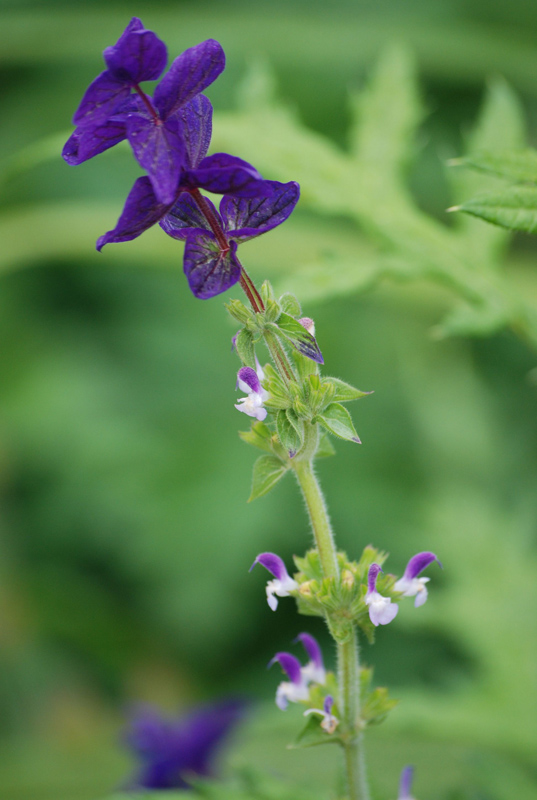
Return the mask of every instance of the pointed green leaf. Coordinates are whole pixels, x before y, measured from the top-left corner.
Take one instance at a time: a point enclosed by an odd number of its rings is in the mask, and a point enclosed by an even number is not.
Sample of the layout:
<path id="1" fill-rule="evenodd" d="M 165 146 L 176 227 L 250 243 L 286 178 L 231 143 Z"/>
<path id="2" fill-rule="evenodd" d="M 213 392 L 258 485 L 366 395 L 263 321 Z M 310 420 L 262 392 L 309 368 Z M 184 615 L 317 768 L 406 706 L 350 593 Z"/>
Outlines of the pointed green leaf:
<path id="1" fill-rule="evenodd" d="M 339 379 L 331 377 L 324 379 L 323 383 L 329 383 L 333 385 L 335 389 L 335 393 L 333 397 L 333 402 L 349 402 L 366 396 L 372 393 L 372 391 L 364 392 Z"/>
<path id="2" fill-rule="evenodd" d="M 523 231 L 529 233 L 537 232 L 537 188 L 531 187 L 511 187 L 501 192 L 474 198 L 452 209 L 462 211 L 489 222 L 511 230 Z"/>
<path id="3" fill-rule="evenodd" d="M 332 456 L 336 453 L 335 449 L 329 437 L 325 431 L 323 431 L 320 436 L 319 443 L 315 456 L 316 458 L 320 458 Z"/>
<path id="4" fill-rule="evenodd" d="M 319 715 L 312 714 L 308 716 L 308 720 L 305 726 L 294 742 L 288 746 L 291 749 L 305 748 L 325 744 L 340 744 L 341 740 L 339 736 L 335 734 L 327 734 L 320 726 L 321 719 Z"/>
<path id="5" fill-rule="evenodd" d="M 490 173 L 520 183 L 537 183 L 537 150 L 529 149 L 495 152 L 480 152 L 461 159 L 461 164 L 469 166 L 481 171 Z"/>
<path id="6" fill-rule="evenodd" d="M 298 419 L 292 409 L 278 411 L 276 422 L 278 435 L 281 443 L 291 458 L 296 454 L 302 445 L 303 437 L 303 426 Z"/>
<path id="7" fill-rule="evenodd" d="M 248 502 L 265 495 L 281 480 L 288 468 L 275 456 L 268 455 L 259 457 L 254 465 L 253 473 L 252 488 Z"/>
<path id="8" fill-rule="evenodd" d="M 345 440 L 361 443 L 353 424 L 349 412 L 341 405 L 337 403 L 333 403 L 324 410 L 323 414 L 317 417 L 317 421 L 328 431 L 338 437 Z"/>

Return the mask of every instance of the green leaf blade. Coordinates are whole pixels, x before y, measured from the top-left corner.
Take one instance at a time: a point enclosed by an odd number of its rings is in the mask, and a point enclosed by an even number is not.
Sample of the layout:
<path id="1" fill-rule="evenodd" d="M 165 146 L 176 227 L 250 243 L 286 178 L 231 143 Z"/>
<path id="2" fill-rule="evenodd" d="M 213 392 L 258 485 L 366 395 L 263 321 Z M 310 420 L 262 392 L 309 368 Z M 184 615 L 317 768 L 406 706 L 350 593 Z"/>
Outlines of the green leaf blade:
<path id="1" fill-rule="evenodd" d="M 333 403 L 324 410 L 323 414 L 318 416 L 317 420 L 324 428 L 337 437 L 347 441 L 351 441 L 359 444 L 361 442 L 355 429 L 349 412 L 341 405 L 337 403 Z"/>
<path id="2" fill-rule="evenodd" d="M 248 503 L 269 493 L 283 477 L 288 469 L 276 456 L 267 455 L 259 457 L 254 465 L 253 473 L 252 488 Z"/>
<path id="3" fill-rule="evenodd" d="M 499 193 L 484 195 L 469 200 L 453 209 L 462 211 L 498 226 L 511 230 L 532 233 L 537 232 L 537 187 L 511 187 Z"/>

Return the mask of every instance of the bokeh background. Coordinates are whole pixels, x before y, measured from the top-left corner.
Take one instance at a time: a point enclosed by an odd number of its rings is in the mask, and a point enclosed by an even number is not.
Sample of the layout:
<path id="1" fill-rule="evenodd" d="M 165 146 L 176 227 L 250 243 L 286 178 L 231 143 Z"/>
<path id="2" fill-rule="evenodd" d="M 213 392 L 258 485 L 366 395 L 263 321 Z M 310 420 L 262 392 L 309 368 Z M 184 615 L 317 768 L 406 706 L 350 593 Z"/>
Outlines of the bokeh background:
<path id="1" fill-rule="evenodd" d="M 234 112 L 238 84 L 260 58 L 274 70 L 282 101 L 296 109 L 303 123 L 344 149 L 349 118 L 348 92 L 363 85 L 381 48 L 396 39 L 416 54 L 426 108 L 409 179 L 418 206 L 443 221 L 451 200 L 443 164 L 461 151 L 463 136 L 476 118 L 487 79 L 502 74 L 523 100 L 534 145 L 537 120 L 537 6 L 528 0 L 375 0 L 274 0 L 270 2 L 0 1 L 0 498 L 0 796 L 6 800 L 83 800 L 104 797 L 122 783 L 133 764 L 118 742 L 130 705 L 150 701 L 170 712 L 233 692 L 256 698 L 257 707 L 227 753 L 226 769 L 246 763 L 330 795 L 338 767 L 336 752 L 285 750 L 299 723 L 299 710 L 281 714 L 271 704 L 278 676 L 264 667 L 304 627 L 322 639 L 330 665 L 334 656 L 319 620 L 297 619 L 292 602 L 282 602 L 276 615 L 264 604 L 264 574 L 246 572 L 257 552 L 273 549 L 289 561 L 311 541 L 302 507 L 290 477 L 268 497 L 246 505 L 254 454 L 235 433 L 246 425 L 233 408 L 236 358 L 229 350 L 234 327 L 218 298 L 200 302 L 189 294 L 181 268 L 181 246 L 154 229 L 136 242 L 95 253 L 94 240 L 113 225 L 138 169 L 126 148 L 118 148 L 74 170 L 57 156 L 84 88 L 102 67 L 101 54 L 135 14 L 167 41 L 171 57 L 208 36 L 220 39 L 229 58 L 226 73 L 208 92 L 217 112 Z M 448 291 L 423 281 L 400 284 L 386 281 L 372 291 L 317 298 L 303 310 L 314 318 L 328 371 L 375 393 L 352 408 L 362 448 L 338 442 L 338 456 L 319 465 L 339 543 L 355 558 L 370 541 L 391 553 L 389 568 L 399 573 L 412 553 L 431 548 L 444 560 L 444 572 L 431 568 L 431 601 L 416 613 L 408 602 L 390 629 L 381 630 L 374 648 L 364 644 L 362 657 L 402 703 L 368 741 L 372 780 L 378 798 L 395 798 L 399 771 L 406 762 L 418 766 L 415 794 L 424 800 L 529 800 L 537 795 L 536 636 L 535 632 L 537 425 L 536 353 L 511 333 L 433 340 L 430 331 L 453 301 Z M 245 260 L 255 280 L 293 274 L 302 244 L 319 251 L 348 232 L 345 221 L 300 208 L 291 220 Z M 516 239 L 507 257 L 512 274 L 523 275 L 526 294 L 537 297 L 536 240 Z"/>

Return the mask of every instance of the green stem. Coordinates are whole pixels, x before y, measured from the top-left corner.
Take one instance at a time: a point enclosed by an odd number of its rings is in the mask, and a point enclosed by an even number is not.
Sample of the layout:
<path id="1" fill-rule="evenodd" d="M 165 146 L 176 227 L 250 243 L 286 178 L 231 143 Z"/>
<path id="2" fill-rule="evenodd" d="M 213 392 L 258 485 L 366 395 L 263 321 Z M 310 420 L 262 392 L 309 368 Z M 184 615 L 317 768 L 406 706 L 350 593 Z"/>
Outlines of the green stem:
<path id="1" fill-rule="evenodd" d="M 337 643 L 338 665 L 339 700 L 338 705 L 340 709 L 348 795 L 349 800 L 370 800 L 370 794 L 366 775 L 363 748 L 363 735 L 359 727 L 360 710 L 358 645 L 356 626 L 350 623 L 350 639 L 343 643 Z M 339 568 L 333 533 L 324 497 L 312 465 L 318 434 L 316 425 L 311 425 L 308 430 L 301 460 L 294 462 L 293 467 L 306 504 L 324 576 L 330 578 L 339 579 Z"/>
<path id="2" fill-rule="evenodd" d="M 273 331 L 265 330 L 264 335 L 265 342 L 273 360 L 280 374 L 287 385 L 292 381 L 296 381 L 296 377 L 290 363 L 284 350 L 276 335 L 271 332 Z"/>

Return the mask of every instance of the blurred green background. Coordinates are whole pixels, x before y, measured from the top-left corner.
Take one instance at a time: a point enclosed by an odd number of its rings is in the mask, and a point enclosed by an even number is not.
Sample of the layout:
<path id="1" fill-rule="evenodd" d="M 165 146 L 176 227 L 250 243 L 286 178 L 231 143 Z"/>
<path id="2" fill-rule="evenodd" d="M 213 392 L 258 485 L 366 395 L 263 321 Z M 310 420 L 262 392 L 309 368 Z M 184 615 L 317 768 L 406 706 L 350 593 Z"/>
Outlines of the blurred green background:
<path id="1" fill-rule="evenodd" d="M 229 351 L 234 329 L 219 298 L 205 302 L 191 297 L 181 270 L 181 246 L 154 229 L 135 242 L 94 252 L 95 238 L 113 226 L 138 168 L 126 148 L 117 148 L 73 170 L 56 155 L 71 129 L 70 120 L 85 87 L 102 68 L 101 54 L 135 14 L 167 41 L 170 57 L 209 36 L 223 42 L 229 68 L 208 93 L 217 112 L 233 113 L 238 85 L 257 58 L 272 66 L 283 102 L 296 109 L 304 124 L 344 149 L 349 121 L 348 92 L 363 85 L 380 50 L 396 39 L 416 53 L 426 114 L 408 179 L 417 205 L 443 223 L 451 200 L 443 163 L 461 152 L 463 137 L 476 118 L 487 79 L 502 74 L 523 100 L 534 145 L 537 121 L 537 6 L 528 0 L 432 0 L 220 2 L 0 2 L 0 489 L 0 796 L 5 800 L 83 800 L 102 797 L 122 783 L 132 764 L 117 742 L 130 703 L 150 700 L 170 710 L 234 691 L 258 698 L 258 707 L 229 752 L 229 764 L 254 766 L 330 793 L 338 763 L 332 748 L 294 753 L 284 749 L 300 722 L 298 709 L 281 715 L 271 703 L 279 676 L 264 667 L 304 627 L 323 640 L 328 663 L 334 661 L 320 620 L 297 619 L 292 602 L 282 601 L 276 615 L 264 603 L 264 574 L 246 572 L 257 552 L 273 549 L 288 560 L 311 542 L 303 509 L 290 477 L 268 497 L 246 506 L 254 454 L 235 434 L 248 423 L 233 409 L 236 356 Z M 433 549 L 444 562 L 444 571 L 431 570 L 431 601 L 416 613 L 408 602 L 391 628 L 380 630 L 375 648 L 363 645 L 363 659 L 402 702 L 383 727 L 370 734 L 371 777 L 378 799 L 395 798 L 398 774 L 405 762 L 417 765 L 416 795 L 424 800 L 531 800 L 537 793 L 536 593 L 537 354 L 507 331 L 485 338 L 432 339 L 429 332 L 453 302 L 448 291 L 425 281 L 397 284 L 385 281 L 373 291 L 316 297 L 303 311 L 314 317 L 328 372 L 376 394 L 352 408 L 362 448 L 337 443 L 338 457 L 319 464 L 340 546 L 355 558 L 369 542 L 392 553 L 387 567 L 397 573 L 418 550 Z M 347 221 L 306 207 L 242 258 L 255 280 L 292 276 L 302 252 L 324 252 L 337 239 L 354 252 Z M 508 252 L 508 270 L 522 278 L 526 294 L 537 298 L 536 240 L 521 237 Z"/>

